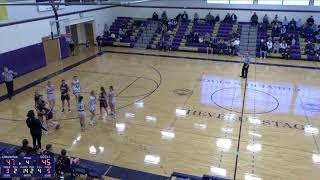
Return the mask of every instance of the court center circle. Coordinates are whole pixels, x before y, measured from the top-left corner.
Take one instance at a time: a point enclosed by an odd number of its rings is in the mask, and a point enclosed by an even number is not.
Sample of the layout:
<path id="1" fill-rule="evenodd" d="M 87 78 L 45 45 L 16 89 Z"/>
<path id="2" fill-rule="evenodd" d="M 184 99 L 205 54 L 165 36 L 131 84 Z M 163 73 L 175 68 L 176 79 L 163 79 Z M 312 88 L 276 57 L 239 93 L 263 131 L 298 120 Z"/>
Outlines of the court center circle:
<path id="1" fill-rule="evenodd" d="M 244 114 L 262 114 L 272 112 L 276 110 L 279 106 L 279 102 L 276 97 L 273 96 L 273 95 L 266 92 L 254 89 L 247 88 L 246 91 L 246 97 L 244 107 Z M 244 89 L 238 88 L 224 88 L 216 91 L 211 95 L 211 100 L 214 104 L 223 109 L 234 112 L 241 113 L 243 104 L 243 94 Z"/>

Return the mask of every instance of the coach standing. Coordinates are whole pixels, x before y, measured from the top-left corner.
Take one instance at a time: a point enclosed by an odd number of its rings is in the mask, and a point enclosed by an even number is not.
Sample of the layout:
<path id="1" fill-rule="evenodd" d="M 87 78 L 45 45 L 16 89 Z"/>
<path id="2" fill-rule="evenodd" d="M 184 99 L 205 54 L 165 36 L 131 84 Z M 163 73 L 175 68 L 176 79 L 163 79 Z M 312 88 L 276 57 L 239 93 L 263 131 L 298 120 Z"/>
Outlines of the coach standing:
<path id="1" fill-rule="evenodd" d="M 42 130 L 48 131 L 47 129 L 43 127 L 42 122 L 41 124 L 40 120 L 35 117 L 35 114 L 33 110 L 29 110 L 27 114 L 27 118 L 26 123 L 30 130 L 30 133 L 32 137 L 33 141 L 33 146 L 39 146 L 41 149 L 41 144 Z"/>
<path id="2" fill-rule="evenodd" d="M 14 88 L 14 84 L 13 82 L 14 76 L 18 75 L 16 74 L 18 73 L 14 72 L 13 71 L 8 69 L 8 67 L 4 67 L 4 73 L 3 71 L 2 75 L 4 79 L 4 83 L 5 82 L 8 94 L 8 97 L 10 101 L 13 95 Z"/>
<path id="3" fill-rule="evenodd" d="M 244 61 L 244 63 L 242 68 L 242 72 L 240 77 L 243 78 L 247 78 L 248 72 L 250 61 L 250 56 L 248 51 L 244 57 L 243 55 Z"/>

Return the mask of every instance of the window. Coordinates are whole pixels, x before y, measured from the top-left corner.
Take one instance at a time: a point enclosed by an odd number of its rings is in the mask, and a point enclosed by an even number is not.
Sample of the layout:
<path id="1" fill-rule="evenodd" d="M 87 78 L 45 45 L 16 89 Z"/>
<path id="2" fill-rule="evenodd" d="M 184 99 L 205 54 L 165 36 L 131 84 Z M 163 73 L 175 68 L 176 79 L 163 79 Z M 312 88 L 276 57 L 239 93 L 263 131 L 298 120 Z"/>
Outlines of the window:
<path id="1" fill-rule="evenodd" d="M 229 0 L 207 0 L 207 3 L 211 3 L 220 4 L 229 4 Z"/>
<path id="2" fill-rule="evenodd" d="M 230 0 L 230 4 L 253 4 L 253 0 Z"/>
<path id="3" fill-rule="evenodd" d="M 282 0 L 258 0 L 258 4 L 269 5 L 282 5 Z"/>
<path id="4" fill-rule="evenodd" d="M 309 0 L 283 0 L 283 5 L 309 5 Z"/>
<path id="5" fill-rule="evenodd" d="M 314 0 L 314 5 L 316 6 L 320 6 L 320 0 Z"/>

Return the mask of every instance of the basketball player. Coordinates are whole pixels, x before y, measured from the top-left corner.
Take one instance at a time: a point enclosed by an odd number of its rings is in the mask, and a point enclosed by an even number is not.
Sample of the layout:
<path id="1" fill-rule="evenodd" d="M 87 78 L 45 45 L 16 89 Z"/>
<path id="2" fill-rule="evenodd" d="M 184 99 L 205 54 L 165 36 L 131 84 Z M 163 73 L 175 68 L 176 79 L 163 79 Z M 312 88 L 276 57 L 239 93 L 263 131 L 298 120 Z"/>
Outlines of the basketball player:
<path id="1" fill-rule="evenodd" d="M 72 81 L 72 85 L 73 93 L 75 96 L 76 102 L 77 102 L 80 95 L 81 88 L 80 83 L 80 81 L 77 76 L 74 76 Z"/>
<path id="2" fill-rule="evenodd" d="M 68 111 L 71 112 L 70 105 L 69 87 L 68 86 L 65 82 L 65 80 L 63 80 L 61 81 L 60 90 L 61 94 L 62 108 L 62 112 L 64 112 L 65 102 L 66 101 L 67 101 L 68 107 Z"/>
<path id="3" fill-rule="evenodd" d="M 83 131 L 85 131 L 85 118 L 86 114 L 85 109 L 85 105 L 83 101 L 83 96 L 79 96 L 77 105 L 80 122 L 82 132 Z"/>
<path id="4" fill-rule="evenodd" d="M 113 89 L 113 86 L 111 86 L 109 87 L 108 98 L 108 103 L 110 107 L 111 113 L 111 115 L 115 115 L 115 102 L 116 102 Z"/>
<path id="5" fill-rule="evenodd" d="M 55 129 L 59 129 L 60 127 L 60 123 L 56 121 L 53 120 L 53 114 L 50 108 L 49 108 L 45 105 L 47 104 L 45 100 L 44 100 L 42 95 L 38 95 L 38 98 L 36 104 L 36 108 L 38 115 L 39 120 L 41 121 L 46 129 L 48 129 L 49 133 L 52 132 L 49 130 L 53 128 Z M 44 119 L 45 117 L 45 121 Z"/>
<path id="6" fill-rule="evenodd" d="M 90 106 L 90 112 L 91 114 L 90 123 L 88 124 L 93 125 L 95 124 L 94 118 L 95 116 L 96 102 L 96 96 L 94 91 L 92 90 L 90 93 L 90 99 L 89 104 L 90 102 L 89 106 L 90 104 L 89 108 Z"/>
<path id="7" fill-rule="evenodd" d="M 51 82 L 52 81 L 48 81 L 46 88 L 47 97 L 49 105 L 50 108 L 53 113 L 56 111 L 54 111 L 55 101 L 55 97 L 54 93 L 55 87 Z"/>
<path id="8" fill-rule="evenodd" d="M 101 118 L 105 118 L 108 114 L 108 110 L 107 109 L 108 105 L 106 97 L 107 95 L 105 90 L 104 87 L 101 87 L 100 90 L 99 98 L 100 104 L 100 114 Z M 103 112 L 103 108 L 104 110 L 106 112 Z"/>

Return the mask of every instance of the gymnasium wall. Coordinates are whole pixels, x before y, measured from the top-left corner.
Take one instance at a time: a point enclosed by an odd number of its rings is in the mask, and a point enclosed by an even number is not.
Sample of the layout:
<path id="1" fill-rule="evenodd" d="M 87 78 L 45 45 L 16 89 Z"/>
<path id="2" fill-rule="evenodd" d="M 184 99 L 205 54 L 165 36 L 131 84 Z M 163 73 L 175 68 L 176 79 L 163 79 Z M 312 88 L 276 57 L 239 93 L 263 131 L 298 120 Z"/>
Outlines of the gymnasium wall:
<path id="1" fill-rule="evenodd" d="M 2 21 L 0 19 L 0 37 L 1 41 L 0 46 L 0 72 L 3 66 L 5 65 L 10 67 L 21 75 L 32 71 L 46 65 L 46 62 L 42 42 L 42 38 L 51 34 L 50 21 L 54 20 L 54 18 L 40 20 L 18 24 L 1 27 L 1 24 L 30 19 L 35 18 L 47 17 L 53 15 L 53 11 L 43 12 L 38 12 L 37 7 L 33 6 L 10 6 L 8 9 L 8 20 Z M 60 19 L 69 18 L 72 23 L 76 23 L 85 21 L 88 19 L 94 19 L 94 34 L 97 35 L 103 33 L 104 24 L 111 24 L 114 19 L 113 15 L 109 9 L 102 9 L 97 11 L 83 12 L 81 15 L 77 14 L 67 15 L 60 17 Z M 69 6 L 58 12 L 61 14 L 76 12 L 80 10 L 86 10 L 98 7 L 96 6 Z"/>
<path id="2" fill-rule="evenodd" d="M 147 17 L 151 17 L 153 12 L 156 11 L 160 16 L 164 9 L 169 17 L 175 17 L 179 13 L 181 13 L 185 10 L 192 19 L 194 14 L 196 11 L 200 17 L 204 18 L 207 13 L 210 12 L 214 15 L 219 14 L 221 18 L 225 16 L 228 12 L 237 14 L 239 21 L 248 22 L 255 11 L 262 21 L 263 15 L 268 14 L 269 18 L 274 18 L 275 14 L 279 14 L 278 15 L 281 20 L 285 16 L 290 19 L 293 17 L 297 20 L 298 18 L 302 18 L 302 20 L 306 20 L 311 15 L 313 15 L 316 21 L 320 24 L 320 6 L 288 6 L 266 5 L 236 5 L 214 4 L 208 4 L 203 0 L 200 1 L 190 0 L 173 1 L 167 0 L 163 0 L 159 1 L 155 1 L 137 4 L 133 6 L 136 8 L 128 7 L 115 7 L 111 10 L 118 15 L 116 16 L 124 16 Z M 213 8 L 213 11 L 208 9 Z M 313 12 L 307 12 L 309 11 L 315 11 Z"/>

